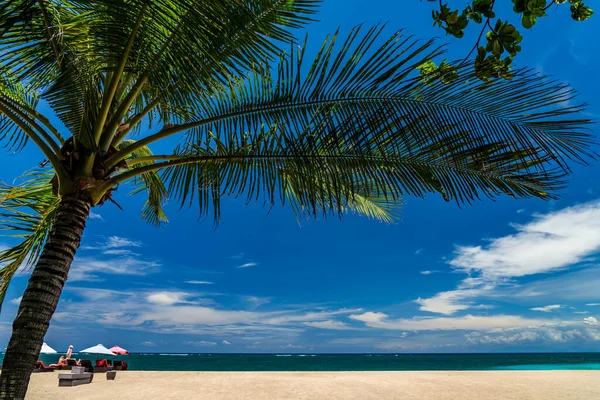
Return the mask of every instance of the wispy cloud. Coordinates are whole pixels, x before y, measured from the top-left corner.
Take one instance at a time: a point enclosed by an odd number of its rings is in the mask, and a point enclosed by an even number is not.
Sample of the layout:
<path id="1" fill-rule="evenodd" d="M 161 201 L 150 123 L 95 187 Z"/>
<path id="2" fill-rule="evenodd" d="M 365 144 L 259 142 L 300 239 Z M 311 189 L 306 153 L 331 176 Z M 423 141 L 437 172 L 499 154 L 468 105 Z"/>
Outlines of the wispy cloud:
<path id="1" fill-rule="evenodd" d="M 185 299 L 191 295 L 189 293 L 181 292 L 171 292 L 163 291 L 161 292 L 157 292 L 151 293 L 146 297 L 147 301 L 153 304 L 164 305 L 172 305 L 177 304 L 188 303 Z"/>
<path id="2" fill-rule="evenodd" d="M 110 236 L 103 241 L 97 243 L 93 245 L 87 245 L 81 246 L 81 250 L 102 250 L 123 248 L 134 247 L 142 247 L 143 245 L 142 241 L 137 241 L 117 236 Z"/>
<path id="3" fill-rule="evenodd" d="M 419 248 L 419 249 L 415 251 L 414 255 L 418 255 L 422 253 L 423 249 L 424 248 Z"/>
<path id="4" fill-rule="evenodd" d="M 223 340 L 222 343 L 224 345 L 231 345 L 232 343 L 226 340 Z"/>
<path id="5" fill-rule="evenodd" d="M 128 249 L 109 249 L 107 250 L 102 251 L 102 254 L 107 255 L 140 255 Z"/>
<path id="6" fill-rule="evenodd" d="M 490 240 L 488 246 L 466 246 L 458 247 L 454 258 L 449 262 L 456 270 L 468 273 L 476 272 L 490 278 L 503 277 L 518 277 L 555 271 L 580 262 L 586 257 L 600 250 L 600 200 L 563 209 L 549 214 L 536 216 L 535 220 L 525 225 L 514 225 L 518 233 Z"/>
<path id="7" fill-rule="evenodd" d="M 549 305 L 540 307 L 536 307 L 530 308 L 530 310 L 535 311 L 545 312 L 548 313 L 562 308 L 564 306 L 560 305 L 556 304 L 557 305 Z"/>
<path id="8" fill-rule="evenodd" d="M 11 299 L 10 302 L 10 303 L 15 305 L 19 305 L 21 301 L 23 296 L 19 296 L 19 297 Z"/>
<path id="9" fill-rule="evenodd" d="M 217 343 L 215 342 L 206 341 L 202 340 L 203 341 L 185 341 L 184 344 L 197 347 L 213 347 L 217 345 Z"/>
<path id="10" fill-rule="evenodd" d="M 600 306 L 600 303 L 588 303 L 586 304 L 584 305 L 586 306 Z"/>
<path id="11" fill-rule="evenodd" d="M 513 329 L 509 330 L 502 330 L 485 334 L 476 331 L 464 336 L 469 344 L 486 345 L 516 345 L 522 343 L 537 343 L 541 344 L 548 343 L 565 343 L 573 341 L 580 342 L 584 340 L 589 341 L 596 341 L 600 340 L 600 336 L 599 331 L 584 327 L 584 328 L 541 327 L 534 329 L 524 329 L 517 331 Z"/>
<path id="12" fill-rule="evenodd" d="M 325 321 L 305 322 L 303 324 L 310 327 L 331 330 L 346 330 L 353 329 L 346 324 L 340 321 L 330 320 L 323 320 Z"/>
<path id="13" fill-rule="evenodd" d="M 105 221 L 103 217 L 99 214 L 94 212 L 95 211 L 91 211 L 89 215 L 89 219 L 94 220 L 96 220 Z"/>
<path id="14" fill-rule="evenodd" d="M 253 309 L 260 307 L 262 305 L 270 303 L 271 299 L 270 298 L 254 296 L 243 296 L 243 300 Z"/>
<path id="15" fill-rule="evenodd" d="M 192 280 L 187 280 L 189 281 L 184 281 L 184 283 L 195 285 L 212 285 L 216 283 L 208 281 Z"/>
<path id="16" fill-rule="evenodd" d="M 126 329 L 149 331 L 164 334 L 192 334 L 215 335 L 211 340 L 219 342 L 223 339 L 217 335 L 238 335 L 245 340 L 258 334 L 269 337 L 272 343 L 278 344 L 305 331 L 311 327 L 335 330 L 345 328 L 345 323 L 339 320 L 353 313 L 361 312 L 361 309 L 314 309 L 315 305 L 298 306 L 260 311 L 249 309 L 232 309 L 218 304 L 211 299 L 207 299 L 196 294 L 182 291 L 147 291 L 123 292 L 101 289 L 71 288 L 66 289 L 79 296 L 61 304 L 55 320 L 60 323 L 66 321 L 84 324 L 92 322 L 99 324 Z"/>
<path id="17" fill-rule="evenodd" d="M 104 280 L 106 275 L 132 275 L 143 276 L 157 271 L 161 264 L 157 261 L 146 261 L 131 257 L 117 258 L 100 259 L 89 257 L 76 257 L 71 268 L 69 275 L 69 281 L 99 281 Z"/>
<path id="18" fill-rule="evenodd" d="M 349 316 L 350 319 L 363 322 L 367 326 L 373 328 L 391 330 L 414 331 L 457 330 L 486 331 L 495 329 L 525 327 L 555 325 L 562 321 L 547 319 L 532 319 L 514 315 L 478 316 L 469 315 L 458 317 L 424 318 L 402 319 L 390 319 L 387 314 L 376 312 L 367 312 L 362 314 L 354 314 Z"/>
<path id="19" fill-rule="evenodd" d="M 253 267 L 259 265 L 259 263 L 253 262 L 247 262 L 249 263 L 245 263 L 238 266 L 236 268 L 240 269 Z"/>
<path id="20" fill-rule="evenodd" d="M 516 279 L 526 276 L 544 274 L 562 270 L 586 260 L 600 250 L 600 201 L 593 201 L 542 215 L 536 215 L 532 221 L 524 225 L 513 225 L 517 233 L 488 240 L 486 245 L 457 247 L 454 256 L 448 263 L 458 272 L 467 273 L 469 277 L 460 282 L 456 290 L 441 292 L 430 298 L 420 298 L 416 301 L 421 305 L 421 310 L 449 315 L 459 311 L 464 311 L 476 305 L 476 298 L 493 293 L 498 287 L 514 285 Z"/>
<path id="21" fill-rule="evenodd" d="M 140 247 L 144 244 L 142 242 L 116 236 L 110 236 L 107 240 L 105 246 L 105 247 L 110 248 L 136 247 Z"/>
<path id="22" fill-rule="evenodd" d="M 421 273 L 419 274 L 425 275 L 429 275 L 434 274 L 442 272 L 438 270 L 424 270 L 419 272 Z"/>

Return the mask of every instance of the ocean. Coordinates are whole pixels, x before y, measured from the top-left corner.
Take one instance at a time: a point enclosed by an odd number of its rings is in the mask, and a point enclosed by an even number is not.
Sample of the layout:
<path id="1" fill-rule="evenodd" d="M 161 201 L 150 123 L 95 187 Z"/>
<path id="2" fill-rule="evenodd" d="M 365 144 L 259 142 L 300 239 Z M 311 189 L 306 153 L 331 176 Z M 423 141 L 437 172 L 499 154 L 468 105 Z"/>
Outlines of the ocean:
<path id="1" fill-rule="evenodd" d="M 600 370 L 600 353 L 518 353 L 468 354 L 296 354 L 287 353 L 273 354 L 226 354 L 204 353 L 135 353 L 128 356 L 120 356 L 116 358 L 127 361 L 131 370 L 146 371 L 425 371 L 478 370 Z M 47 365 L 57 361 L 61 354 L 53 355 L 44 354 L 39 357 Z M 96 359 L 94 355 L 74 354 L 75 358 Z"/>

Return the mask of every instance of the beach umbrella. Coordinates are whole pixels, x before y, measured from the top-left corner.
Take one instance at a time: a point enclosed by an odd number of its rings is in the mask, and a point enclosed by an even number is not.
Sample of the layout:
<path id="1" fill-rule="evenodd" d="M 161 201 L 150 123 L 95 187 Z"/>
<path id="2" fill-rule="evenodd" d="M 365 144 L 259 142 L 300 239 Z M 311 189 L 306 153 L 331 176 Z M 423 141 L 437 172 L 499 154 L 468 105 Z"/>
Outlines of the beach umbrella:
<path id="1" fill-rule="evenodd" d="M 107 348 L 101 344 L 98 344 L 98 345 L 90 347 L 80 351 L 80 353 L 86 353 L 95 354 L 108 355 L 112 356 L 115 354 L 112 352 Z"/>
<path id="2" fill-rule="evenodd" d="M 55 354 L 58 352 L 52 348 L 46 343 L 44 342 L 41 349 L 40 353 L 45 354 Z"/>
<path id="3" fill-rule="evenodd" d="M 130 352 L 116 345 L 109 349 L 109 350 L 115 354 L 118 355 L 129 355 L 130 353 Z"/>

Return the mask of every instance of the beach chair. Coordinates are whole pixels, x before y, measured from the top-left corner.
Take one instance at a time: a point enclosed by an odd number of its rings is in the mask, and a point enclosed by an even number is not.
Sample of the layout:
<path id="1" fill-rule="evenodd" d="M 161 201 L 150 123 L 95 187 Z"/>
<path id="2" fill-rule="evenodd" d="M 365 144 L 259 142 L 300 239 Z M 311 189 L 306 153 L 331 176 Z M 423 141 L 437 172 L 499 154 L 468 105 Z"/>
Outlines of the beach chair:
<path id="1" fill-rule="evenodd" d="M 80 360 L 80 366 L 84 367 L 85 368 L 85 372 L 93 372 L 93 366 L 91 360 Z"/>
<path id="2" fill-rule="evenodd" d="M 101 373 L 105 372 L 110 371 L 114 368 L 113 367 L 108 365 L 108 363 L 106 359 L 101 359 L 103 360 L 96 360 L 96 362 L 92 372 L 97 373 Z"/>
<path id="3" fill-rule="evenodd" d="M 115 360 L 113 368 L 116 370 L 126 370 L 128 369 L 128 365 L 127 362 L 123 361 Z"/>

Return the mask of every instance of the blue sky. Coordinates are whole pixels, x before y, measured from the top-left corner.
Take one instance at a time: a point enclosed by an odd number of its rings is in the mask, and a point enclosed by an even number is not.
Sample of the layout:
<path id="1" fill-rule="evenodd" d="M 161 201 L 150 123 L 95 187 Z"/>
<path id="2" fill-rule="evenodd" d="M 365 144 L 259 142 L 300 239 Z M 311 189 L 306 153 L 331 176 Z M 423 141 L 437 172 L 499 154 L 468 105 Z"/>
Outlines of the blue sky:
<path id="1" fill-rule="evenodd" d="M 109 204 L 94 210 L 46 341 L 59 350 L 73 344 L 76 349 L 100 343 L 110 346 L 118 344 L 133 351 L 206 352 L 446 352 L 598 350 L 600 341 L 600 269 L 596 263 L 600 248 L 600 185 L 597 180 L 600 164 L 578 168 L 558 201 L 498 199 L 460 208 L 437 197 L 407 198 L 396 225 L 385 225 L 351 215 L 343 219 L 315 220 L 299 226 L 291 210 L 279 207 L 269 210 L 233 199 L 225 200 L 222 209 L 223 222 L 216 230 L 210 220 L 199 221 L 197 210 L 168 206 L 169 225 L 158 229 L 144 224 L 139 218 L 143 198 L 127 196 L 127 188 L 121 188 L 116 196 L 124 212 Z M 580 25 L 569 18 L 567 7 L 560 7 L 527 34 L 517 64 L 534 68 L 573 85 L 589 104 L 589 117 L 598 119 L 600 84 L 594 72 L 600 57 L 586 39 L 600 36 L 598 17 Z M 402 28 L 420 38 L 441 37 L 441 42 L 451 42 L 449 59 L 463 58 L 473 44 L 472 40 L 453 41 L 431 26 L 431 2 L 380 0 L 376 2 L 325 0 L 318 22 L 309 26 L 309 45 L 315 51 L 326 34 L 340 25 L 345 32 L 357 23 L 373 24 L 388 21 L 390 29 Z M 0 154 L 0 179 L 10 181 L 43 158 L 31 147 L 18 154 Z M 8 343 L 10 326 L 29 275 L 21 274 L 11 284 L 0 318 L 0 343 Z M 0 247 L 11 243 L 10 239 L 0 238 Z"/>

